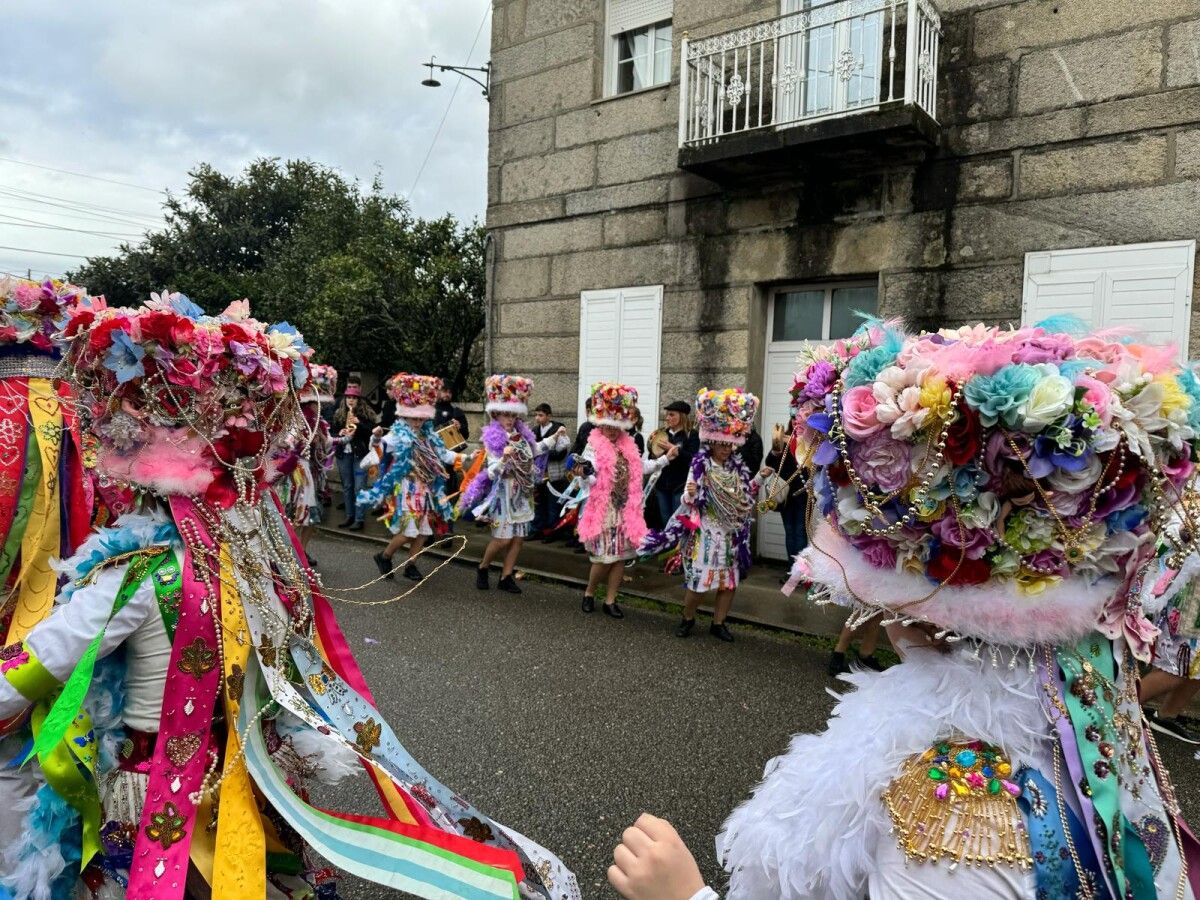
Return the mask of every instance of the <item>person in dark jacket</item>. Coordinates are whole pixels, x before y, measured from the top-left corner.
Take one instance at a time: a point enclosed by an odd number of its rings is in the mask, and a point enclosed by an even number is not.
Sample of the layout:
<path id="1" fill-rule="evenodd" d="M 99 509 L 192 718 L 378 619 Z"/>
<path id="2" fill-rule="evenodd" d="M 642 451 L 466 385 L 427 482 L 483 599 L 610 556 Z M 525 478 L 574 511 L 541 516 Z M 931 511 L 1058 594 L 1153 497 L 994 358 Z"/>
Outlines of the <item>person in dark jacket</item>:
<path id="1" fill-rule="evenodd" d="M 336 461 L 342 486 L 346 517 L 339 527 L 357 531 L 362 531 L 366 510 L 357 507 L 355 500 L 357 493 L 365 488 L 367 474 L 359 467 L 359 462 L 368 452 L 372 434 L 378 422 L 378 417 L 362 396 L 361 385 L 352 382 L 347 387 L 341 403 L 335 412 L 331 429 Z"/>
<path id="2" fill-rule="evenodd" d="M 570 451 L 572 455 L 581 455 L 586 447 L 589 435 L 595 426 L 588 419 L 592 409 L 592 401 L 589 396 L 585 402 L 585 416 L 584 420 L 580 425 Z"/>
<path id="3" fill-rule="evenodd" d="M 549 404 L 543 403 L 536 407 L 532 430 L 537 441 L 552 440 L 552 444 L 545 457 L 535 460 L 535 514 L 530 533 L 531 537 L 541 536 L 545 543 L 551 543 L 557 534 L 552 530 L 558 525 L 560 517 L 560 505 L 551 488 L 561 492 L 570 481 L 565 468 L 565 461 L 570 449 L 570 440 L 565 432 L 565 426 L 553 419 L 552 409 Z"/>
<path id="4" fill-rule="evenodd" d="M 433 420 L 433 425 L 435 432 L 447 426 L 452 420 L 458 422 L 459 430 L 464 440 L 469 440 L 470 432 L 467 416 L 462 409 L 453 404 L 453 390 L 444 383 L 438 393 Z"/>
<path id="5" fill-rule="evenodd" d="M 761 436 L 753 426 L 744 445 L 737 450 L 743 462 L 752 473 L 758 472 L 762 464 L 764 455 L 764 448 Z"/>
<path id="6" fill-rule="evenodd" d="M 776 424 L 773 435 L 772 448 L 765 460 L 764 467 L 780 476 L 789 486 L 789 492 L 783 504 L 777 507 L 784 528 L 786 552 L 789 562 L 808 544 L 806 528 L 807 500 L 806 484 L 795 456 L 795 446 L 793 438 L 793 427 L 790 423 L 786 429 Z"/>
<path id="7" fill-rule="evenodd" d="M 679 447 L 678 455 L 662 471 L 655 486 L 654 495 L 657 502 L 661 523 L 665 526 L 680 504 L 690 470 L 693 457 L 699 452 L 700 446 L 698 434 L 690 425 L 689 418 L 692 407 L 686 402 L 677 400 L 667 405 L 664 410 L 665 435 L 670 444 Z M 655 457 L 663 454 L 652 447 L 651 452 Z"/>

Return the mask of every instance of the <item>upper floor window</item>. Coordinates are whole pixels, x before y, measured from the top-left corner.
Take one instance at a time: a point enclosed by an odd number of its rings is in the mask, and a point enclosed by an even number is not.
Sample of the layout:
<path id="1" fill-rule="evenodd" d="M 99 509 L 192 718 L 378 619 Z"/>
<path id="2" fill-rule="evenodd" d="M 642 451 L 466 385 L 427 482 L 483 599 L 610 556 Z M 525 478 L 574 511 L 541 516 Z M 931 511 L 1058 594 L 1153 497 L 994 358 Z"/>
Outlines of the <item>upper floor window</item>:
<path id="1" fill-rule="evenodd" d="M 606 64 L 606 95 L 612 96 L 668 83 L 671 77 L 672 61 L 672 26 L 673 0 L 608 0 L 607 7 L 608 46 Z"/>

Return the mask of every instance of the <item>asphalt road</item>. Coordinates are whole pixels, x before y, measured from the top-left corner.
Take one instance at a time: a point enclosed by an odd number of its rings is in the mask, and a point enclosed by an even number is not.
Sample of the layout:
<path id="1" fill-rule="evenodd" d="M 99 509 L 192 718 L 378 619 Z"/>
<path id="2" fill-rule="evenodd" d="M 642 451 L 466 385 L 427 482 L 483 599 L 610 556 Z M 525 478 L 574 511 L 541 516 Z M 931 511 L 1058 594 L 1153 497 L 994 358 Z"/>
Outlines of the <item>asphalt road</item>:
<path id="1" fill-rule="evenodd" d="M 523 596 L 477 592 L 470 565 L 448 564 L 404 600 L 374 607 L 336 602 L 336 595 L 359 602 L 386 600 L 412 584 L 403 580 L 345 593 L 377 574 L 369 556 L 378 545 L 321 535 L 311 545 L 349 641 L 387 719 L 408 748 L 439 780 L 469 797 L 482 811 L 555 851 L 576 874 L 585 898 L 614 898 L 604 876 L 620 833 L 643 809 L 671 818 L 694 851 L 711 885 L 721 882 L 712 839 L 725 817 L 759 780 L 766 762 L 784 750 L 792 732 L 821 730 L 832 705 L 825 652 L 768 631 L 735 627 L 736 643 L 724 645 L 699 626 L 688 641 L 672 637 L 673 615 L 629 608 L 623 621 L 580 613 L 576 591 L 556 584 L 523 582 Z M 1200 824 L 1200 765 L 1186 746 L 1163 738 L 1159 744 L 1191 822 Z M 317 799 L 343 810 L 377 813 L 379 807 L 367 779 L 359 778 Z M 401 897 L 400 893 L 346 877 L 340 887 L 345 900 Z M 428 558 L 421 565 L 428 573 L 438 561 Z"/>

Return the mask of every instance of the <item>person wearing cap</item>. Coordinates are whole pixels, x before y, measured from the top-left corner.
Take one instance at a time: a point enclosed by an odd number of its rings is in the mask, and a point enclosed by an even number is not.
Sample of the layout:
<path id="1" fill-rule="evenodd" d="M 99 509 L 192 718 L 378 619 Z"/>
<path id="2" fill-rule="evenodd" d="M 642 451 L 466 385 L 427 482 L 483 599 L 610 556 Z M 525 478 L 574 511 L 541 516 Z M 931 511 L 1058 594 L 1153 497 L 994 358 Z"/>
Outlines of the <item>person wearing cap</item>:
<path id="1" fill-rule="evenodd" d="M 626 562 L 636 558 L 639 545 L 648 534 L 641 500 L 643 476 L 662 469 L 679 451 L 673 446 L 659 459 L 647 460 L 641 456 L 630 434 L 638 417 L 636 388 L 622 384 L 601 382 L 592 387 L 590 421 L 593 426 L 582 459 L 591 489 L 579 521 L 579 536 L 590 556 L 591 568 L 581 606 L 583 613 L 592 613 L 595 607 L 595 593 L 602 582 L 607 588 L 603 612 L 609 617 L 619 619 L 625 616 L 616 602 Z"/>
<path id="2" fill-rule="evenodd" d="M 366 509 L 358 508 L 356 504 L 357 493 L 366 487 L 366 472 L 359 467 L 359 461 L 368 453 L 373 431 L 379 418 L 364 398 L 360 383 L 351 380 L 347 386 L 341 403 L 334 414 L 331 432 L 336 455 L 336 463 L 342 487 L 346 519 L 338 526 L 353 531 L 362 531 Z"/>
<path id="3" fill-rule="evenodd" d="M 664 430 L 666 441 L 679 448 L 677 454 L 663 469 L 654 488 L 654 493 L 661 524 L 664 528 L 680 504 L 693 458 L 700 449 L 699 438 L 690 425 L 691 406 L 686 401 L 676 400 L 667 405 L 664 410 Z M 652 457 L 661 455 L 661 451 L 656 449 L 652 440 L 650 450 Z"/>
<path id="4" fill-rule="evenodd" d="M 534 409 L 535 419 L 532 430 L 537 440 L 550 440 L 550 449 L 535 459 L 535 469 L 537 473 L 537 483 L 535 487 L 535 516 L 531 529 L 533 535 L 540 536 L 546 544 L 555 540 L 555 529 L 559 522 L 559 504 L 552 490 L 562 491 L 570 481 L 564 464 L 570 450 L 571 440 L 562 423 L 553 419 L 552 407 L 547 403 L 541 403 Z"/>

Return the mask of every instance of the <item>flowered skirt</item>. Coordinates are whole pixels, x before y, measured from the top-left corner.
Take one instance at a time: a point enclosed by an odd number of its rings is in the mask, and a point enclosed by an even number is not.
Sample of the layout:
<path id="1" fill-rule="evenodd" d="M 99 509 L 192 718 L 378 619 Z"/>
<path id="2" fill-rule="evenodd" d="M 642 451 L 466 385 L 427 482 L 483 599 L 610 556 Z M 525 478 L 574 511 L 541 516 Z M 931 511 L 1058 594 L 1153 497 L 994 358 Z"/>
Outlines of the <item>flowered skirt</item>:
<path id="1" fill-rule="evenodd" d="M 1180 609 L 1169 605 L 1160 616 L 1157 622 L 1160 632 L 1156 643 L 1152 665 L 1157 668 L 1174 675 L 1200 681 L 1200 638 L 1192 637 L 1181 633 Z"/>
<path id="2" fill-rule="evenodd" d="M 436 504 L 429 485 L 409 477 L 401 480 L 395 489 L 393 497 L 394 509 L 389 512 L 386 524 L 392 534 L 408 537 L 426 536 L 434 534 L 433 521 L 436 516 Z"/>
<path id="3" fill-rule="evenodd" d="M 530 534 L 534 511 L 532 503 L 532 491 L 523 490 L 510 478 L 503 478 L 495 485 L 485 501 L 474 508 L 472 512 L 477 521 L 490 522 L 491 538 L 505 540 L 513 538 L 525 538 Z"/>
<path id="4" fill-rule="evenodd" d="M 734 534 L 703 521 L 701 526 L 688 534 L 682 542 L 680 550 L 685 589 L 697 593 L 733 590 L 737 588 L 740 580 Z"/>
<path id="5" fill-rule="evenodd" d="M 603 529 L 596 537 L 584 542 L 585 548 L 589 554 L 591 563 L 608 564 L 630 560 L 635 558 L 637 554 L 637 548 L 632 545 L 619 527 L 615 525 Z"/>

